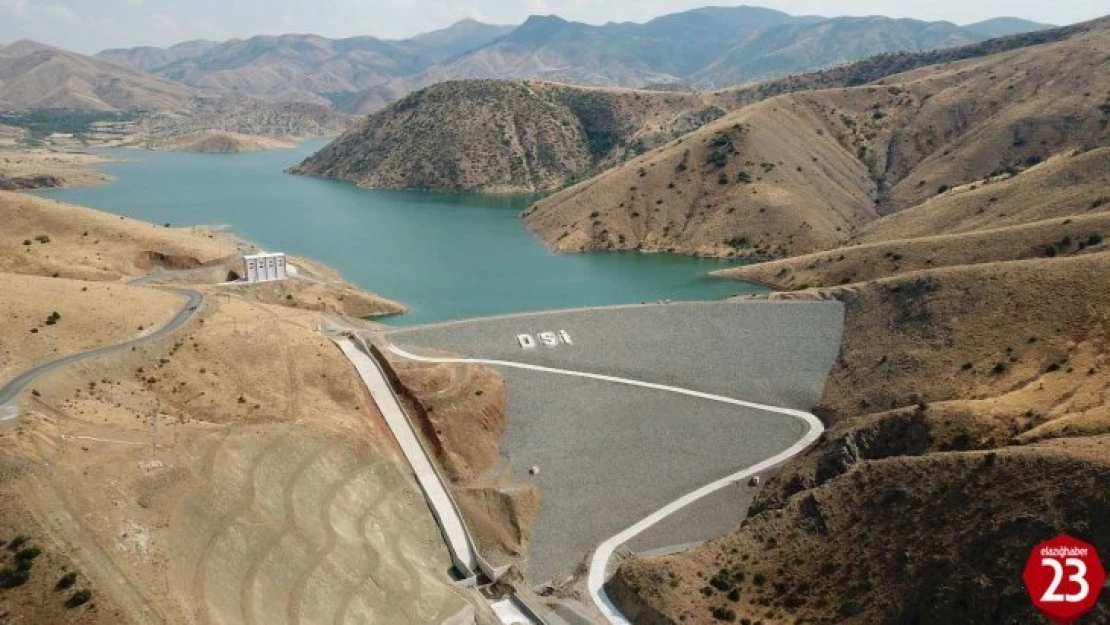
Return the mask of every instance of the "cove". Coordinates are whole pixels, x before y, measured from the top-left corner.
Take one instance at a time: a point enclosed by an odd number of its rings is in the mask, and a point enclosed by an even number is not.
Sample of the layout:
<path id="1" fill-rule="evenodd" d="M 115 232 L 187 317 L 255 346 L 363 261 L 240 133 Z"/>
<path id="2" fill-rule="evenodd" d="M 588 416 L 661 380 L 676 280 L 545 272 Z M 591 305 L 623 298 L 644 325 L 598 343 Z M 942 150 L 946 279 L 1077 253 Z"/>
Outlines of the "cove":
<path id="1" fill-rule="evenodd" d="M 99 167 L 117 180 L 98 187 L 50 190 L 38 195 L 161 224 L 177 226 L 219 224 L 271 251 L 282 251 L 324 262 L 361 287 L 404 303 L 410 312 L 384 321 L 396 325 L 410 325 L 509 313 L 662 300 L 696 300 L 767 291 L 763 287 L 707 277 L 706 272 L 738 264 L 732 261 L 622 252 L 556 255 L 529 232 L 518 216 L 532 197 L 367 190 L 348 183 L 289 175 L 283 172 L 323 146 L 325 141 L 309 141 L 289 150 L 230 155 L 177 153 L 119 149 L 97 151 L 121 160 Z"/>

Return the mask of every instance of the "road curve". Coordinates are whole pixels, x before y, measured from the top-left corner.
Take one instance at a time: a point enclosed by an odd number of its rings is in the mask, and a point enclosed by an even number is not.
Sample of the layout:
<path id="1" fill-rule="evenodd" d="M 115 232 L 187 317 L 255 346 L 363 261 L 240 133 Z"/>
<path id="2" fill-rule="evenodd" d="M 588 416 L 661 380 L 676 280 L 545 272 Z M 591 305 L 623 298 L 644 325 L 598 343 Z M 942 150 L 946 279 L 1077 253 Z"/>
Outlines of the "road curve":
<path id="1" fill-rule="evenodd" d="M 66 366 L 160 338 L 176 330 L 189 320 L 203 301 L 204 297 L 202 293 L 191 289 L 175 288 L 169 290 L 187 296 L 187 302 L 169 322 L 153 333 L 119 343 L 70 354 L 34 367 L 25 371 L 0 387 L 0 422 L 15 419 L 18 415 L 18 409 L 15 405 L 16 398 L 32 381 L 39 377 Z"/>
<path id="2" fill-rule="evenodd" d="M 512 368 L 591 379 L 676 393 L 693 397 L 784 415 L 801 421 L 807 428 L 806 433 L 790 447 L 767 459 L 717 480 L 679 498 L 598 545 L 590 560 L 587 583 L 591 600 L 610 624 L 621 625 L 630 624 L 605 592 L 606 571 L 608 563 L 615 549 L 670 515 L 706 496 L 785 462 L 813 444 L 825 430 L 822 422 L 812 414 L 804 411 L 762 404 L 666 385 L 607 375 L 508 361 L 484 359 L 424 357 L 410 353 L 386 340 L 383 344 L 393 353 L 400 357 L 420 362 L 454 364 L 479 364 Z"/>

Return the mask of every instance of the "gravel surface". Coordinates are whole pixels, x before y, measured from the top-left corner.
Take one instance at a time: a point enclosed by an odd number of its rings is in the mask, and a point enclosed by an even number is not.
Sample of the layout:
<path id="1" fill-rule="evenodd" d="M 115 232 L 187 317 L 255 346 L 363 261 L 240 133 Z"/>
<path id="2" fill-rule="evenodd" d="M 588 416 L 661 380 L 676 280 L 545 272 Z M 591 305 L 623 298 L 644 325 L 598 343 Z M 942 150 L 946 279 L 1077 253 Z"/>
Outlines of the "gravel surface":
<path id="1" fill-rule="evenodd" d="M 501 448 L 519 475 L 535 464 L 543 501 L 533 537 L 527 578 L 533 584 L 568 576 L 596 545 L 683 494 L 782 451 L 802 435 L 803 425 L 790 417 L 669 392 L 601 381 L 502 367 L 510 392 L 508 423 Z M 817 402 L 839 346 L 843 310 L 839 302 L 716 302 L 684 303 L 521 315 L 407 329 L 390 333 L 389 340 L 418 354 L 421 347 L 450 351 L 466 357 L 515 361 L 648 381 L 774 405 L 808 409 Z M 643 550 L 702 540 L 724 531 L 741 520 L 750 501 L 750 488 L 727 489 L 693 505 L 636 538 L 630 548 Z M 569 333 L 573 344 L 521 350 L 516 336 L 561 331 Z"/>

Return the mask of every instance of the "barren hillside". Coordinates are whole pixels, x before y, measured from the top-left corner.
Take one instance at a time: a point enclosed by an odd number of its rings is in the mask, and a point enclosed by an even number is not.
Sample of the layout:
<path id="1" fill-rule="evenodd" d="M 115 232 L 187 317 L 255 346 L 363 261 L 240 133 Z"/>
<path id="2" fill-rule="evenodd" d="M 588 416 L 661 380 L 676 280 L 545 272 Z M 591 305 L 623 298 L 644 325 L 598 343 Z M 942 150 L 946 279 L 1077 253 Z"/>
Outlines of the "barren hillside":
<path id="1" fill-rule="evenodd" d="M 521 564 L 539 511 L 540 493 L 536 484 L 513 478 L 512 469 L 500 454 L 500 443 L 507 420 L 508 390 L 504 380 L 494 368 L 476 365 L 430 364 L 383 356 L 393 385 L 398 389 L 408 412 L 418 425 L 425 444 L 434 453 L 453 488 L 453 493 L 484 557 L 496 566 Z"/>
<path id="2" fill-rule="evenodd" d="M 1107 81 L 1110 38 L 1104 19 L 1062 41 L 921 69 L 883 79 L 882 84 L 783 95 L 738 110 L 697 131 L 592 179 L 540 201 L 525 214 L 529 226 L 557 250 L 624 249 L 671 250 L 685 253 L 787 256 L 831 248 L 846 243 L 881 215 L 894 213 L 960 188 L 986 180 L 1019 174 L 1047 159 L 1080 153 L 1110 144 L 1110 85 Z M 1072 203 L 1096 200 L 1097 173 L 1084 194 L 1047 191 L 1042 196 L 1068 195 Z M 1069 174 L 1052 177 L 1050 167 L 1042 181 L 1061 184 Z"/>
<path id="3" fill-rule="evenodd" d="M 208 130 L 168 138 L 149 141 L 146 146 L 150 149 L 159 150 L 207 153 L 238 153 L 293 148 L 293 142 L 265 137 L 228 132 Z"/>
<path id="4" fill-rule="evenodd" d="M 111 111 L 138 110 L 185 110 L 197 95 L 191 88 L 164 79 L 121 67 L 93 58 L 28 41 L 22 41 L 0 48 L 0 109 L 15 110 L 43 108 Z"/>
<path id="5" fill-rule="evenodd" d="M 724 113 L 712 104 L 712 99 L 691 93 L 590 89 L 531 81 L 517 82 L 479 80 L 440 84 L 411 95 L 372 116 L 294 169 L 296 173 L 346 179 L 368 187 L 435 189 L 463 191 L 539 191 L 557 188 L 625 156 L 683 133 Z"/>
<path id="6" fill-rule="evenodd" d="M 0 272 L 97 281 L 111 281 L 142 276 L 152 271 L 163 271 L 165 280 L 188 284 L 214 284 L 236 277 L 232 273 L 243 271 L 238 251 L 254 249 L 250 244 L 212 227 L 174 228 L 122 217 L 99 211 L 18 193 L 0 191 L 0 220 L 7 225 L 0 232 Z M 361 290 L 346 282 L 332 270 L 307 259 L 291 257 L 289 262 L 317 281 L 289 280 L 250 289 L 252 299 L 281 306 L 335 313 L 357 318 L 402 312 L 405 308 L 396 302 Z"/>
<path id="7" fill-rule="evenodd" d="M 26 368 L 71 352 L 148 334 L 179 310 L 185 299 L 153 286 L 126 286 L 117 280 L 148 273 L 157 282 L 188 285 L 208 295 L 194 317 L 171 335 L 60 369 L 37 379 L 20 395 L 18 419 L 0 421 L 0 539 L 3 549 L 2 619 L 31 623 L 286 623 L 309 622 L 470 623 L 492 619 L 483 601 L 451 584 L 450 558 L 417 485 L 371 399 L 346 359 L 316 328 L 326 320 L 360 325 L 357 316 L 396 305 L 344 283 L 331 270 L 298 258 L 293 261 L 313 282 L 293 280 L 254 288 L 211 286 L 227 278 L 229 250 L 245 244 L 215 230 L 169 228 L 14 193 L 0 193 L 1 220 L 0 277 L 4 291 L 20 294 L 1 303 L 0 383 Z"/>
<path id="8" fill-rule="evenodd" d="M 761 283 L 783 291 L 860 282 L 896 274 L 938 267 L 1088 253 L 1105 248 L 1104 238 L 1110 235 L 1110 198 L 1104 195 L 1110 186 L 1110 149 L 1100 148 L 1089 152 L 1061 155 L 1012 176 L 1008 174 L 961 186 L 914 207 L 870 223 L 845 247 L 717 272 L 718 276 Z"/>
<path id="9" fill-rule="evenodd" d="M 1110 385 L 1109 252 L 948 268 L 790 296 L 836 298 L 847 305 L 844 341 L 819 409 L 831 429 L 813 449 L 788 464 L 760 494 L 748 519 L 736 530 L 688 553 L 664 558 L 638 558 L 625 562 L 610 586 L 621 605 L 643 623 L 714 623 L 729 611 L 738 621 L 794 622 L 798 619 L 857 623 L 918 621 L 925 614 L 947 623 L 1041 622 L 1021 584 L 1020 571 L 1032 545 L 1064 530 L 1110 550 L 1106 490 L 1097 485 L 1110 475 L 1110 408 L 1106 393 Z M 1105 601 L 1091 618 L 1094 623 L 1110 616 Z"/>

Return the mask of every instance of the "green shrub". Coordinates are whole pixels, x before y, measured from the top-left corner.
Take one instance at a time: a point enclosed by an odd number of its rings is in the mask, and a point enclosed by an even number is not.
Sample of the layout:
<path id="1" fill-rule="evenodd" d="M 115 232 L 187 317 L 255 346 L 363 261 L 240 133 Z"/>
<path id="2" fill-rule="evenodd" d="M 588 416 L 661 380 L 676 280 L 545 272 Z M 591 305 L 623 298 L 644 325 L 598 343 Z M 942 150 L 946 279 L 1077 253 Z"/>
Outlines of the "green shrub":
<path id="1" fill-rule="evenodd" d="M 737 175 L 737 182 L 744 184 L 750 184 L 752 181 L 751 176 L 745 171 L 740 171 Z"/>
<path id="2" fill-rule="evenodd" d="M 715 619 L 726 622 L 734 622 L 736 618 L 736 613 L 732 610 L 721 606 L 712 608 L 712 613 Z"/>
<path id="3" fill-rule="evenodd" d="M 1087 240 L 1087 246 L 1093 246 L 1098 245 L 1104 240 L 1101 234 L 1096 233 L 1089 236 Z"/>
<path id="4" fill-rule="evenodd" d="M 59 579 L 55 586 L 56 591 L 66 590 L 70 588 L 75 584 L 77 577 L 77 572 L 70 572 Z"/>
<path id="5" fill-rule="evenodd" d="M 41 554 L 41 549 L 32 546 L 20 550 L 15 556 L 17 561 L 22 562 L 31 562 Z"/>
<path id="6" fill-rule="evenodd" d="M 9 567 L 0 568 L 0 589 L 9 589 L 21 586 L 27 582 L 29 578 L 29 571 L 25 569 L 13 569 Z"/>
<path id="7" fill-rule="evenodd" d="M 726 185 L 730 182 L 728 174 L 724 172 L 720 172 L 718 180 L 718 184 L 722 185 Z"/>
<path id="8" fill-rule="evenodd" d="M 86 589 L 79 589 L 65 602 L 65 607 L 72 609 L 85 604 L 91 599 L 92 595 L 90 591 Z"/>
<path id="9" fill-rule="evenodd" d="M 950 186 L 946 184 L 943 184 L 938 187 L 937 194 L 942 194 L 946 192 L 950 189 Z"/>

